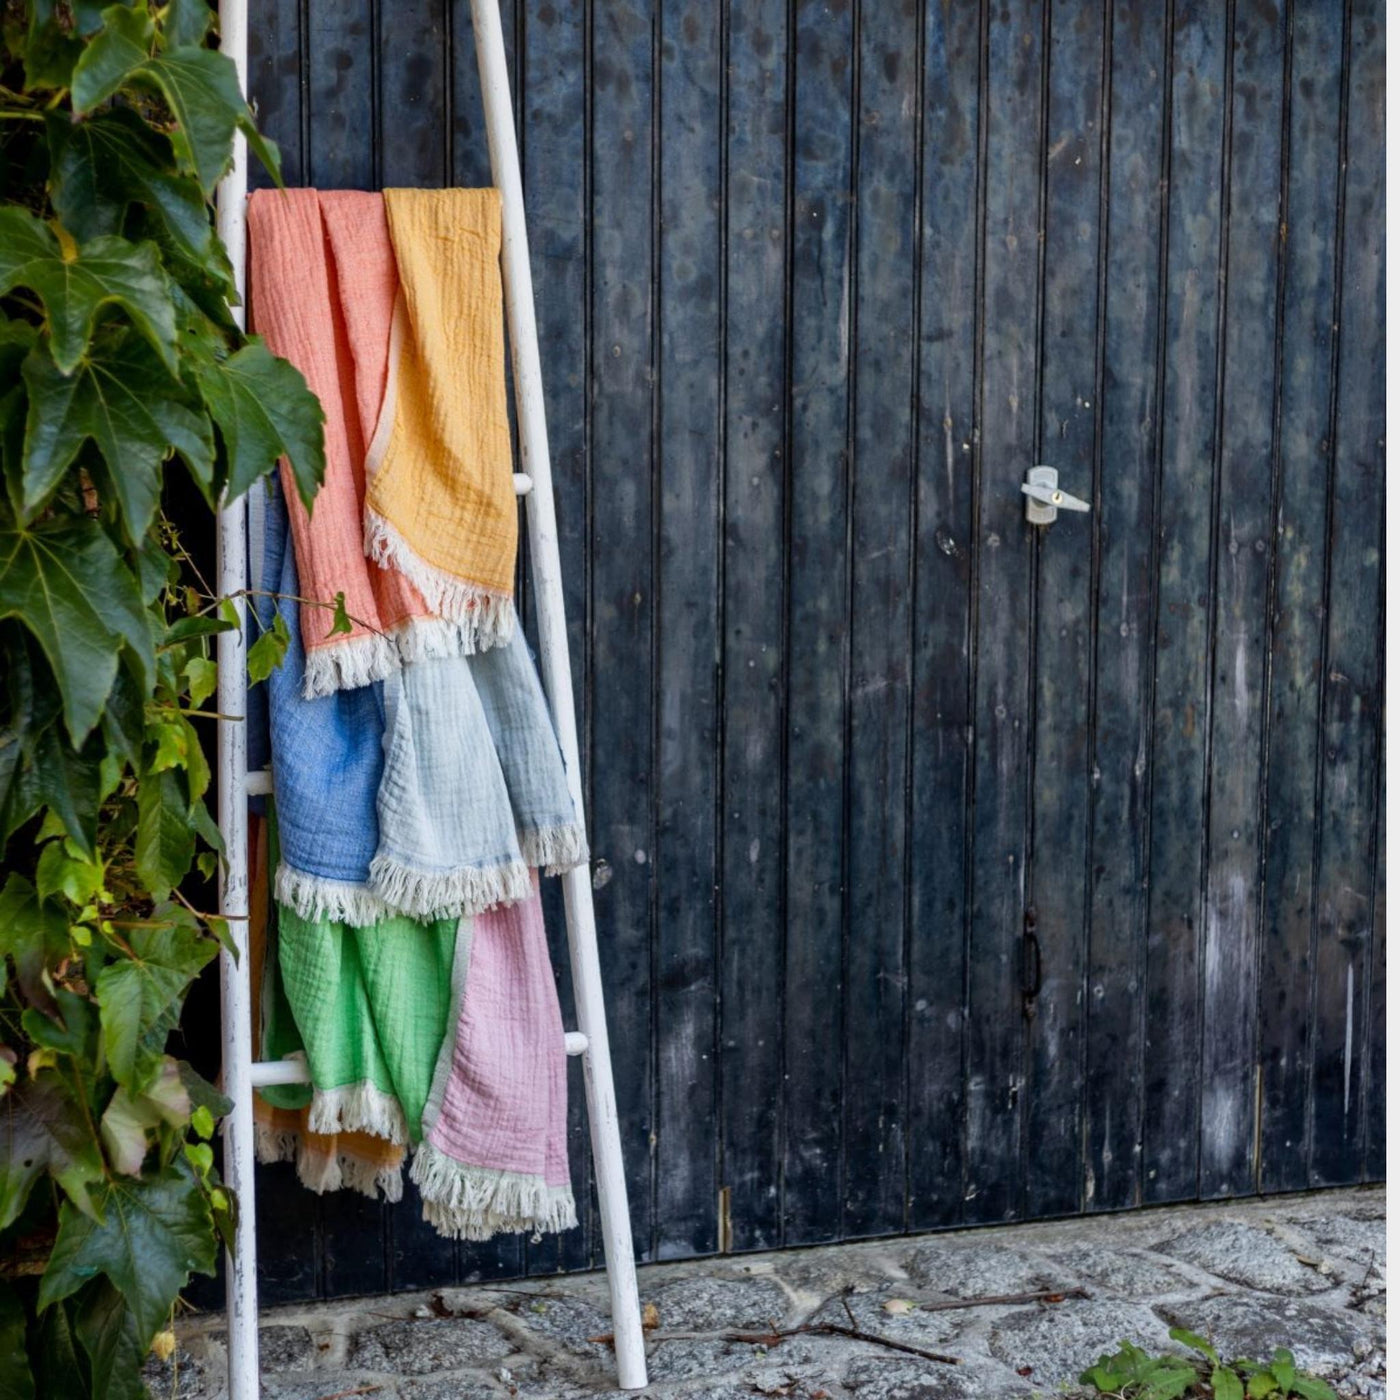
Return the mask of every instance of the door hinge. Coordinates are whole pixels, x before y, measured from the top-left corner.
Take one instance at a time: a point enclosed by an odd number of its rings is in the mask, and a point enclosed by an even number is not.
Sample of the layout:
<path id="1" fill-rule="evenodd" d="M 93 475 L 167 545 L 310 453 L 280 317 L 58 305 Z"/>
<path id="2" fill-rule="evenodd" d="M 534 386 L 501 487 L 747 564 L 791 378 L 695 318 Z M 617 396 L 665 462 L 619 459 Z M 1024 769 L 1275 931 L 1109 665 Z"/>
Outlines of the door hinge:
<path id="1" fill-rule="evenodd" d="M 1022 952 L 1022 992 L 1023 1014 L 1028 1018 L 1034 1016 L 1035 1002 L 1041 989 L 1043 978 L 1041 951 L 1037 935 L 1037 912 L 1033 904 L 1025 909 L 1023 919 Z"/>

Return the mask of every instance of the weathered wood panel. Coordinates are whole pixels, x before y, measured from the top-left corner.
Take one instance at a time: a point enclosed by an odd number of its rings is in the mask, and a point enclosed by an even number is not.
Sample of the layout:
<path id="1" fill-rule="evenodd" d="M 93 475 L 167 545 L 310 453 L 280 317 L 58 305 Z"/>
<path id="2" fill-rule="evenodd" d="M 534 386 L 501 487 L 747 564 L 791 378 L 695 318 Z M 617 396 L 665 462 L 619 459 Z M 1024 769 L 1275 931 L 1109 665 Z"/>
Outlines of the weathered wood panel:
<path id="1" fill-rule="evenodd" d="M 1382 754 L 1383 51 L 1379 0 L 960 4 L 799 0 L 693 7 L 665 0 L 557 0 L 507 7 L 594 851 L 597 903 L 639 1255 L 666 1257 L 1380 1177 L 1385 1154 Z M 467 0 L 415 0 L 402 15 L 370 0 L 255 0 L 252 86 L 291 181 L 347 186 L 487 180 Z M 597 1265 L 581 1082 L 571 1067 L 571 1153 L 584 1228 L 554 1242 L 445 1246 L 403 1205 L 302 1197 L 284 1168 L 263 1172 L 264 1277 L 269 1301 Z M 1019 482 L 1039 459 L 1096 508 L 1037 533 L 1024 523 Z M 570 999 L 557 900 L 549 899 L 563 1001 Z"/>

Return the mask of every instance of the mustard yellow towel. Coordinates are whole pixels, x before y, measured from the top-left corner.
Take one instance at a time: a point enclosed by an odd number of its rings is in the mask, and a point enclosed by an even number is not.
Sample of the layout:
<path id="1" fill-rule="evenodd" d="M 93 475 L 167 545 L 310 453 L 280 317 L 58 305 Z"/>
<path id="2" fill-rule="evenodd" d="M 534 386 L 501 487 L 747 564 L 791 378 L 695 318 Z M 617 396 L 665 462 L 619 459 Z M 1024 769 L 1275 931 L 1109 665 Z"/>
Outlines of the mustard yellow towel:
<path id="1" fill-rule="evenodd" d="M 515 615 L 512 602 L 518 527 L 506 399 L 502 288 L 500 275 L 501 211 L 499 191 L 490 189 L 388 189 L 383 198 L 401 286 L 395 306 L 384 401 L 366 457 L 365 550 L 381 567 L 398 571 L 416 586 L 434 615 L 454 621 L 470 621 L 483 648 L 508 639 Z"/>

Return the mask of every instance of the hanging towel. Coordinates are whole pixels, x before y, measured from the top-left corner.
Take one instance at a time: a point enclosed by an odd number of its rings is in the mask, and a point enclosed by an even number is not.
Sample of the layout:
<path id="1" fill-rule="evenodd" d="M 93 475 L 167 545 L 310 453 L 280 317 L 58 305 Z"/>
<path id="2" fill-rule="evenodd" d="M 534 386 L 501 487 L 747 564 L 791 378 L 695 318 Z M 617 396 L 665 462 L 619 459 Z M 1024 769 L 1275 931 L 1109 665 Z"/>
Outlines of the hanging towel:
<path id="1" fill-rule="evenodd" d="M 506 398 L 502 284 L 500 276 L 501 204 L 498 190 L 490 189 L 387 189 L 383 199 L 401 288 L 394 309 L 386 387 L 378 424 L 366 450 L 365 551 L 384 567 L 398 570 L 414 583 L 436 615 L 461 622 L 476 619 L 480 648 L 497 644 L 510 634 L 518 523 Z"/>
<path id="2" fill-rule="evenodd" d="M 525 901 L 475 916 L 470 937 L 458 945 L 466 961 L 454 1014 L 455 1036 L 444 1044 L 423 1118 L 424 1134 L 409 1171 L 424 1200 L 424 1218 L 446 1235 L 481 1241 L 503 1231 L 557 1232 L 577 1224 L 567 1158 L 566 1066 L 562 1021 L 550 961 L 537 884 Z"/>
<path id="3" fill-rule="evenodd" d="M 431 292 L 447 304 L 418 312 L 421 339 L 398 270 L 381 194 L 304 190 L 256 191 L 249 202 L 250 306 L 254 323 L 273 351 L 298 366 L 326 411 L 326 474 L 315 502 L 315 529 L 283 464 L 301 580 L 312 606 L 303 609 L 304 685 L 308 698 L 381 680 L 407 661 L 442 655 L 468 655 L 507 640 L 514 628 L 513 581 L 517 525 L 505 400 L 504 355 L 499 274 L 499 199 L 494 191 L 453 191 L 467 224 L 425 246 L 422 219 L 407 218 L 408 256 L 420 300 Z M 366 445 L 379 428 L 382 462 L 373 510 L 366 511 Z M 342 593 L 352 630 L 331 636 L 329 608 Z M 383 568 L 365 556 L 370 543 Z"/>
<path id="4" fill-rule="evenodd" d="M 409 1151 L 426 1221 L 447 1237 L 481 1240 L 503 1232 L 557 1232 L 577 1224 L 567 1160 L 566 1064 L 562 1018 L 554 986 L 537 885 L 531 882 L 526 899 L 472 918 L 421 924 L 395 915 L 363 929 L 327 920 L 307 921 L 280 905 L 267 944 L 276 957 L 262 977 L 263 1056 L 304 1059 L 312 1084 L 263 1091 L 273 1102 L 256 1110 L 258 1159 L 295 1161 L 300 1181 L 316 1192 L 345 1188 L 401 1199 L 403 1158 Z"/>
<path id="5" fill-rule="evenodd" d="M 289 633 L 288 653 L 266 682 L 281 856 L 275 874 L 276 897 L 304 919 L 329 919 L 364 927 L 396 912 L 420 918 L 453 918 L 527 896 L 531 866 L 556 873 L 588 858 L 584 830 L 577 817 L 548 708 L 523 635 L 479 655 L 411 662 L 381 683 L 304 699 L 301 589 L 283 492 L 274 482 L 264 516 L 263 577 L 254 612 L 265 630 L 280 611 Z"/>
<path id="6" fill-rule="evenodd" d="M 381 1193 L 390 1202 L 401 1200 L 406 1146 L 363 1132 L 315 1133 L 309 1127 L 313 1089 L 307 1084 L 264 1086 L 254 1097 L 255 1150 L 259 1162 L 292 1162 L 301 1183 L 317 1193 L 349 1188 L 375 1199 Z M 306 1055 L 281 979 L 276 946 L 276 920 L 269 917 L 270 894 L 267 880 L 269 823 L 255 814 L 250 820 L 249 970 L 252 990 L 252 1020 L 263 1061 Z"/>

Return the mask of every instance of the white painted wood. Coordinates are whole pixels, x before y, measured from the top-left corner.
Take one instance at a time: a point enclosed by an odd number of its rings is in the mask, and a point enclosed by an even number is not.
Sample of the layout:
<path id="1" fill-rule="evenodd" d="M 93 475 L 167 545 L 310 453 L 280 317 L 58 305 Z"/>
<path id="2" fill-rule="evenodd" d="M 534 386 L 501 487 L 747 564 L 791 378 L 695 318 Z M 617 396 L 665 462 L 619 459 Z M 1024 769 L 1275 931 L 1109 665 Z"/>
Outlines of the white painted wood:
<path id="1" fill-rule="evenodd" d="M 310 1083 L 309 1069 L 303 1059 L 287 1059 L 274 1061 L 255 1061 L 250 1066 L 250 1082 L 255 1089 L 276 1085 L 303 1084 Z"/>
<path id="2" fill-rule="evenodd" d="M 516 403 L 521 465 L 535 486 L 525 500 L 530 560 L 537 611 L 543 677 L 577 810 L 584 810 L 545 411 L 519 159 L 498 0 L 472 0 L 471 12 L 493 178 L 503 197 L 502 269 Z M 582 1058 L 611 1306 L 619 1384 L 624 1390 L 645 1387 L 647 1376 L 620 1133 L 612 1075 L 589 870 L 584 865 L 562 875 L 577 1021 L 589 1044 Z"/>
<path id="3" fill-rule="evenodd" d="M 238 1204 L 233 1251 L 226 1255 L 229 1400 L 258 1400 L 259 1384 L 252 1084 L 250 1070 L 252 1043 L 250 985 L 247 971 L 248 909 L 248 843 L 246 697 L 246 636 L 241 627 L 217 635 L 218 709 L 225 718 L 217 732 L 218 820 L 225 845 L 218 900 L 239 957 L 220 952 L 220 979 L 223 1046 L 223 1088 L 233 1105 L 223 1124 L 223 1175 Z M 217 231 L 229 253 L 240 300 L 245 295 L 247 147 L 240 133 L 234 141 L 233 162 L 217 193 Z M 241 500 L 221 510 L 217 528 L 217 590 L 222 596 L 231 597 L 241 624 L 245 614 L 248 528 L 246 501 Z M 247 0 L 222 0 L 219 6 L 221 50 L 234 61 L 241 90 L 246 91 L 247 53 Z M 233 311 L 241 326 L 244 314 L 240 304 Z"/>

